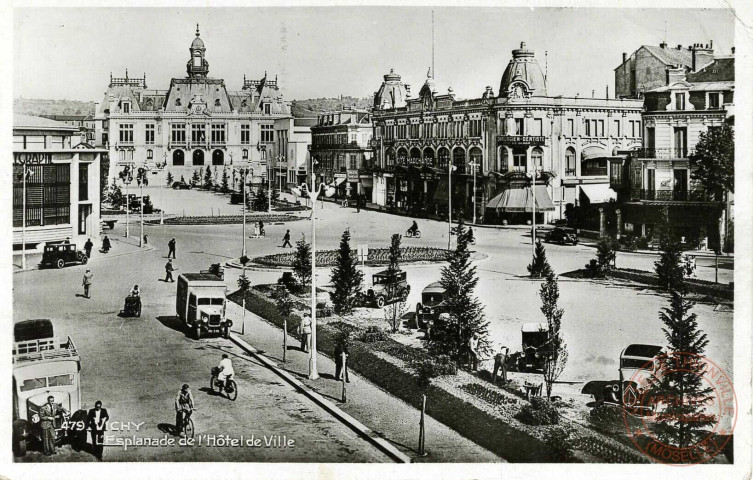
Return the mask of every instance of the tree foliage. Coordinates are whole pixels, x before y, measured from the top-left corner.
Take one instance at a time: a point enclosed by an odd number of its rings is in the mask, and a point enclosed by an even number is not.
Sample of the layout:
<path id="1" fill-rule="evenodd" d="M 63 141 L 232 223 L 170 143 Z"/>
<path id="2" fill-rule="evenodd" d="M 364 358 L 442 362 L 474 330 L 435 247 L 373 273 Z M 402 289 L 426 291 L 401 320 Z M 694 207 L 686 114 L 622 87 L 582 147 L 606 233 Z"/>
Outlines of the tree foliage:
<path id="1" fill-rule="evenodd" d="M 456 249 L 448 254 L 448 265 L 442 268 L 440 282 L 445 291 L 443 296 L 449 318 L 447 321 L 437 321 L 432 331 L 432 338 L 429 346 L 431 353 L 448 355 L 456 362 L 461 363 L 470 353 L 469 345 L 471 337 L 475 334 L 478 341 L 477 352 L 482 356 L 489 352 L 490 346 L 488 330 L 488 323 L 485 318 L 483 306 L 473 293 L 478 282 L 476 267 L 471 265 L 468 241 L 463 225 L 459 223 L 457 233 L 457 244 Z"/>
<path id="2" fill-rule="evenodd" d="M 312 267 L 311 248 L 310 244 L 306 243 L 304 235 L 296 244 L 296 249 L 293 261 L 291 265 L 296 276 L 301 286 L 305 288 L 311 282 L 311 269 Z"/>
<path id="3" fill-rule="evenodd" d="M 658 228 L 660 257 L 655 263 L 655 269 L 660 285 L 665 286 L 669 290 L 685 291 L 684 276 L 684 265 L 682 261 L 682 251 L 679 238 L 672 228 L 669 220 L 667 208 L 665 208 Z"/>
<path id="4" fill-rule="evenodd" d="M 116 209 L 121 207 L 125 202 L 125 198 L 122 192 L 121 187 L 117 185 L 115 178 L 112 183 L 107 194 L 107 201 Z"/>
<path id="5" fill-rule="evenodd" d="M 289 291 L 284 284 L 278 284 L 277 288 L 273 293 L 273 297 L 279 313 L 283 318 L 289 318 L 293 311 L 294 303 Z"/>
<path id="6" fill-rule="evenodd" d="M 531 264 L 529 264 L 527 268 L 531 277 L 534 278 L 544 278 L 553 272 L 553 271 L 547 260 L 545 247 L 541 241 L 536 241 L 535 252 Z"/>
<path id="7" fill-rule="evenodd" d="M 252 205 L 253 210 L 258 211 L 266 211 L 268 208 L 268 201 L 269 201 L 266 188 L 260 186 L 257 191 L 256 195 L 254 197 Z"/>
<path id="8" fill-rule="evenodd" d="M 351 313 L 355 307 L 360 290 L 363 277 L 363 273 L 357 269 L 357 264 L 356 259 L 351 255 L 352 251 L 350 245 L 351 234 L 347 228 L 342 235 L 339 249 L 335 265 L 332 270 L 331 279 L 334 286 L 334 291 L 329 294 L 334 307 L 334 311 L 338 314 L 343 315 Z"/>
<path id="9" fill-rule="evenodd" d="M 221 183 L 221 192 L 224 193 L 228 193 L 230 190 L 229 183 L 229 179 L 227 169 L 223 169 Z"/>
<path id="10" fill-rule="evenodd" d="M 174 181 L 174 178 L 171 172 L 169 171 L 168 170 L 166 177 L 166 185 L 169 187 L 171 187 Z"/>
<path id="11" fill-rule="evenodd" d="M 200 170 L 196 169 L 198 170 L 194 170 L 190 183 L 192 187 L 195 187 L 201 183 L 201 175 Z"/>
<path id="12" fill-rule="evenodd" d="M 551 398 L 552 386 L 564 369 L 568 358 L 568 351 L 561 330 L 561 322 L 564 310 L 558 307 L 559 291 L 557 278 L 553 273 L 549 273 L 541 286 L 539 293 L 542 303 L 541 310 L 546 320 L 548 331 L 548 340 L 545 349 L 546 358 L 544 363 L 543 376 L 546 387 L 547 398 Z"/>
<path id="13" fill-rule="evenodd" d="M 700 182 L 708 192 L 714 195 L 715 200 L 721 201 L 726 190 L 734 193 L 734 132 L 730 126 L 726 125 L 718 128 L 714 128 L 700 134 L 699 140 L 695 147 L 695 152 L 689 155 L 689 159 L 692 169 L 691 178 Z"/>
<path id="14" fill-rule="evenodd" d="M 207 166 L 204 177 L 204 187 L 208 189 L 212 188 L 213 182 L 213 176 L 212 172 L 211 167 L 212 166 L 208 165 Z"/>
<path id="15" fill-rule="evenodd" d="M 671 291 L 670 307 L 665 307 L 660 311 L 659 318 L 665 326 L 662 330 L 671 350 L 667 356 L 660 359 L 659 368 L 650 375 L 647 397 L 659 405 L 661 412 L 652 428 L 660 441 L 679 447 L 688 447 L 697 444 L 710 433 L 707 427 L 714 423 L 714 415 L 705 411 L 714 388 L 707 386 L 704 377 L 705 361 L 702 356 L 708 343 L 707 335 L 699 329 L 696 314 L 690 314 L 693 303 L 685 300 L 681 292 Z"/>

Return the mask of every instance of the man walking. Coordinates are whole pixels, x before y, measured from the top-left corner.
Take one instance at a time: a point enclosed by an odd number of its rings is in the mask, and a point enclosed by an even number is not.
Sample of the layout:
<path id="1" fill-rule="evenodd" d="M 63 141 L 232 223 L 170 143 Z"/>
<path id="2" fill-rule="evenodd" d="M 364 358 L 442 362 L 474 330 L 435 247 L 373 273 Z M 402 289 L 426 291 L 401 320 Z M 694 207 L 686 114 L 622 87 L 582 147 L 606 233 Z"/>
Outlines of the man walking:
<path id="1" fill-rule="evenodd" d="M 53 396 L 48 396 L 47 403 L 42 406 L 39 412 L 42 430 L 42 439 L 43 453 L 49 456 L 57 453 L 55 446 L 55 426 L 54 428 L 55 415 L 60 411 L 65 412 L 65 410 L 62 406 L 55 404 Z"/>
<path id="2" fill-rule="evenodd" d="M 169 250 L 167 258 L 170 259 L 172 254 L 172 258 L 176 259 L 176 241 L 174 237 L 168 242 L 168 246 Z"/>
<path id="3" fill-rule="evenodd" d="M 282 248 L 286 248 L 286 246 L 292 248 L 292 246 L 290 242 L 290 230 L 288 229 L 285 234 L 283 238 L 284 242 L 282 246 Z"/>
<path id="4" fill-rule="evenodd" d="M 83 281 L 82 284 L 84 288 L 84 295 L 86 298 L 90 298 L 90 290 L 92 283 L 92 279 L 93 275 L 89 269 L 87 269 L 83 277 Z"/>
<path id="5" fill-rule="evenodd" d="M 172 277 L 172 272 L 176 270 L 173 266 L 172 263 L 172 259 L 168 259 L 168 261 L 165 266 L 166 273 L 165 282 L 174 282 L 173 275 Z"/>
<path id="6" fill-rule="evenodd" d="M 311 317 L 309 313 L 304 313 L 304 316 L 299 327 L 299 332 L 301 335 L 301 350 L 305 352 L 305 353 L 309 353 L 310 345 L 310 339 L 312 331 L 312 324 Z"/>
<path id="7" fill-rule="evenodd" d="M 101 461 L 103 456 L 104 442 L 104 433 L 107 428 L 107 421 L 109 420 L 109 416 L 107 410 L 102 408 L 102 402 L 99 400 L 95 402 L 95 408 L 88 410 L 86 425 L 91 431 L 93 450 L 93 452 L 96 458 Z"/>
<path id="8" fill-rule="evenodd" d="M 87 258 L 91 258 L 91 252 L 94 246 L 94 245 L 89 237 L 86 243 L 85 242 L 84 248 Z"/>

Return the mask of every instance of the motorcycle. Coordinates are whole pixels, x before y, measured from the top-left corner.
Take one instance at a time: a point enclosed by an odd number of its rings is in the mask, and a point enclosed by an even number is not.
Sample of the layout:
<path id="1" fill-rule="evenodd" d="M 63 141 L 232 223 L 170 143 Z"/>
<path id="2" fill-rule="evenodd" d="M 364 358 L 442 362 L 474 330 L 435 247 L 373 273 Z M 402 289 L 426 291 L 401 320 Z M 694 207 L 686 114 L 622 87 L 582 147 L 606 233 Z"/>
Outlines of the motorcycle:
<path id="1" fill-rule="evenodd" d="M 236 382 L 232 379 L 232 375 L 227 381 L 227 385 L 225 385 L 226 382 L 218 378 L 219 374 L 219 367 L 213 367 L 211 371 L 210 386 L 212 392 L 221 396 L 223 389 L 228 399 L 235 401 L 237 397 L 238 391 Z"/>
<path id="2" fill-rule="evenodd" d="M 405 236 L 409 238 L 421 238 L 421 234 L 420 230 L 416 229 L 417 230 L 413 231 L 409 229 L 409 230 L 406 231 Z"/>
<path id="3" fill-rule="evenodd" d="M 468 243 L 472 245 L 474 245 L 476 244 L 476 240 L 474 235 L 473 237 L 468 237 Z M 451 235 L 457 235 L 457 227 L 452 227 L 451 230 Z"/>

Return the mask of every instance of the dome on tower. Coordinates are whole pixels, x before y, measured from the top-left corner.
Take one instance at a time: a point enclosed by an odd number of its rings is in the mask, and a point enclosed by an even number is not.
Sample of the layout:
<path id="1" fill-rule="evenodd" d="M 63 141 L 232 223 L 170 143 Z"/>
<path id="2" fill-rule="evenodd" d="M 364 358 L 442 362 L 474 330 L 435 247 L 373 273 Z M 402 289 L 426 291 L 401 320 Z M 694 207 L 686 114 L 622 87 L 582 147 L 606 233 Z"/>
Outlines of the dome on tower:
<path id="1" fill-rule="evenodd" d="M 197 35 L 196 36 L 191 45 L 191 49 L 205 49 L 205 46 L 203 41 L 200 37 L 199 27 L 197 23 L 197 27 L 195 35 Z"/>
<path id="2" fill-rule="evenodd" d="M 375 93 L 374 100 L 374 110 L 385 110 L 405 107 L 407 105 L 408 91 L 405 85 L 401 80 L 401 76 L 397 74 L 391 69 L 389 73 L 384 76 L 384 81 L 379 90 Z"/>
<path id="3" fill-rule="evenodd" d="M 499 92 L 499 97 L 508 97 L 513 98 L 535 96 L 546 96 L 546 85 L 543 73 L 534 56 L 534 52 L 526 48 L 525 42 L 521 42 L 520 48 L 512 51 L 513 58 L 510 61 L 502 77 Z"/>

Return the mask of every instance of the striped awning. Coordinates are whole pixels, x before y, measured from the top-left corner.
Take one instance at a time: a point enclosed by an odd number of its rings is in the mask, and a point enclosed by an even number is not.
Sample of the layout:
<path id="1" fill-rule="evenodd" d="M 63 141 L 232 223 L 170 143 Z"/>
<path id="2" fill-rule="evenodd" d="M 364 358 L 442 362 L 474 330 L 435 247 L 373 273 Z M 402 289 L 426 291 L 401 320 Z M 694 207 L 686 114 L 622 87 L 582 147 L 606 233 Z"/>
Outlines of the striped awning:
<path id="1" fill-rule="evenodd" d="M 581 156 L 582 160 L 588 160 L 592 159 L 609 157 L 612 156 L 600 147 L 591 146 L 586 148 L 582 150 Z"/>
<path id="2" fill-rule="evenodd" d="M 530 188 L 514 188 L 506 190 L 494 197 L 487 203 L 486 208 L 494 209 L 501 213 L 532 213 L 533 209 L 533 200 Z M 535 205 L 536 211 L 555 211 L 554 205 L 545 186 L 537 186 L 535 188 Z"/>

